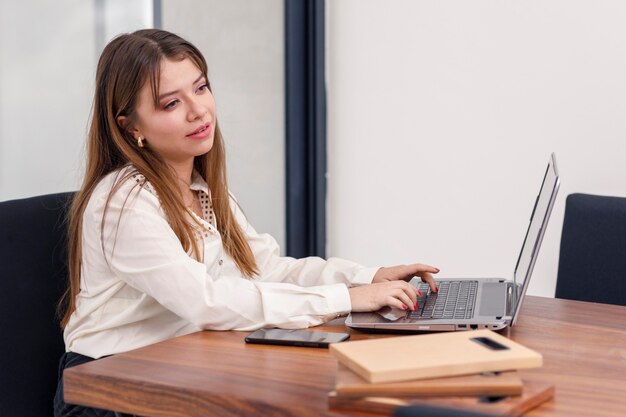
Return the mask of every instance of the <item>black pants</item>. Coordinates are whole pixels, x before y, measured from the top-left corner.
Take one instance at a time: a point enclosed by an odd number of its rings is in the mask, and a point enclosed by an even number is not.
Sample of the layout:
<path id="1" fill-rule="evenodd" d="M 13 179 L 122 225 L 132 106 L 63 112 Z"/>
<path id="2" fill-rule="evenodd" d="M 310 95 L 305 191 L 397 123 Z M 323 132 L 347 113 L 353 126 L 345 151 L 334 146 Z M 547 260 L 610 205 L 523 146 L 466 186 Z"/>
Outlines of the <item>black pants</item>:
<path id="1" fill-rule="evenodd" d="M 54 400 L 54 417 L 132 417 L 129 415 L 112 411 L 87 407 L 65 403 L 63 396 L 63 370 L 75 366 L 95 360 L 89 357 L 72 352 L 67 352 L 60 358 L 58 377 L 58 384 L 56 394 Z"/>

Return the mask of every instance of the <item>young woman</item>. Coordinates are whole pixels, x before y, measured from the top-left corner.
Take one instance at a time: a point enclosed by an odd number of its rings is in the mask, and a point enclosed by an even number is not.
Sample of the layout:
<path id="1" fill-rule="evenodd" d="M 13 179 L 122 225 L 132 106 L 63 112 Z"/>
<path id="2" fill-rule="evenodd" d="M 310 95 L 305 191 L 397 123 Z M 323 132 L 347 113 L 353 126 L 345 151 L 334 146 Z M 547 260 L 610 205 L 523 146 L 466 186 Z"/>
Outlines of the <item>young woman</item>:
<path id="1" fill-rule="evenodd" d="M 317 325 L 351 311 L 373 311 L 387 305 L 405 309 L 416 309 L 417 289 L 405 281 L 416 274 L 436 290 L 433 274 L 439 269 L 420 264 L 370 269 L 342 259 L 281 257 L 274 238 L 254 231 L 227 187 L 224 145 L 216 117 L 215 103 L 207 77 L 207 65 L 201 53 L 190 43 L 171 33 L 160 30 L 143 30 L 117 37 L 106 46 L 98 63 L 93 111 L 88 138 L 86 176 L 72 204 L 69 226 L 69 287 L 64 298 L 65 311 L 62 321 L 67 354 L 61 359 L 60 370 L 90 360 L 133 349 L 199 330 L 252 330 L 262 327 L 302 328 Z M 61 383 L 55 403 L 56 415 L 78 415 L 81 409 L 63 403 Z"/>

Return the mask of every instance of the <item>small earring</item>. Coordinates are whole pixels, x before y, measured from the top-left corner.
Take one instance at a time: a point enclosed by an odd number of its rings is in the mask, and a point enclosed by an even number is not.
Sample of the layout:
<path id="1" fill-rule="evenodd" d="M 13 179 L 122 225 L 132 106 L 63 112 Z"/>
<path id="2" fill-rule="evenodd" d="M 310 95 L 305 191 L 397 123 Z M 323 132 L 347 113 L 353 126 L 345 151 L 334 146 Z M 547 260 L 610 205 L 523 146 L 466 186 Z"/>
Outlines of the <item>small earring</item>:
<path id="1" fill-rule="evenodd" d="M 140 135 L 137 139 L 137 143 L 138 147 L 142 148 L 144 147 L 143 140 L 143 139 Z"/>

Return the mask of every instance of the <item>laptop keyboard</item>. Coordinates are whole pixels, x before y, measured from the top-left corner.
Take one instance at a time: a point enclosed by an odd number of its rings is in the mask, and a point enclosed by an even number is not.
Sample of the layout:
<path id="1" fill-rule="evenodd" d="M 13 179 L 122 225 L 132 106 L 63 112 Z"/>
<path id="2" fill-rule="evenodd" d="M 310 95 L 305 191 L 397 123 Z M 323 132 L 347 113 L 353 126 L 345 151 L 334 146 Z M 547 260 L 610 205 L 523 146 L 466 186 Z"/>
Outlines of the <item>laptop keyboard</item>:
<path id="1" fill-rule="evenodd" d="M 459 281 L 438 281 L 438 293 L 434 293 L 430 291 L 429 286 L 425 283 L 420 283 L 418 289 L 422 292 L 422 296 L 418 298 L 419 306 L 418 310 L 410 311 L 409 318 L 418 319 L 468 319 L 473 317 L 478 281 L 461 280 Z"/>

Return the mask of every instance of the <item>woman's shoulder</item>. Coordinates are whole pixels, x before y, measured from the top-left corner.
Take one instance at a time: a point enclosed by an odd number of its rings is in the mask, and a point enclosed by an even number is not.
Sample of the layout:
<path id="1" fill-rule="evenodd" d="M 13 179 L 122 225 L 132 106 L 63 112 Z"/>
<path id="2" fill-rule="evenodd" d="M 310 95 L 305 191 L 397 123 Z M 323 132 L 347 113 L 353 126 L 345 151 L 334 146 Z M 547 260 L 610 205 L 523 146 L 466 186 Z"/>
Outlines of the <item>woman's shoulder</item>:
<path id="1" fill-rule="evenodd" d="M 101 211 L 105 205 L 134 205 L 139 201 L 143 201 L 157 208 L 160 206 L 157 195 L 152 186 L 140 172 L 134 166 L 128 165 L 115 170 L 105 175 L 96 185 L 92 193 L 87 207 L 87 211 Z"/>

